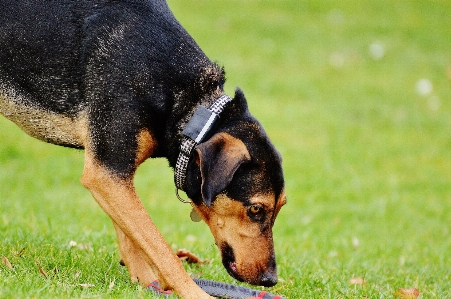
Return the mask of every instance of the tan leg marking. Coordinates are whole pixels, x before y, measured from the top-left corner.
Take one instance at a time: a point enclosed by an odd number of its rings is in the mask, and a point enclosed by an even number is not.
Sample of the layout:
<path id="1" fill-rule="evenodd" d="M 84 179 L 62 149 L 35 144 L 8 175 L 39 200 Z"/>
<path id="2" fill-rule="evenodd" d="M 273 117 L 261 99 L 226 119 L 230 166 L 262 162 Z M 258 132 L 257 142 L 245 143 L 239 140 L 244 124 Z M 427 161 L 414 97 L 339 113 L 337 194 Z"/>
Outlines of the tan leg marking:
<path id="1" fill-rule="evenodd" d="M 136 247 L 132 240 L 123 232 L 117 224 L 113 222 L 118 239 L 118 243 L 122 262 L 127 266 L 132 282 L 139 282 L 143 287 L 147 287 L 152 282 L 158 279 L 157 275 L 155 275 L 149 265 L 142 257 L 140 253 L 140 249 Z M 138 146 L 136 162 L 136 168 L 138 166 L 151 156 L 155 144 L 149 131 L 147 130 L 142 130 L 138 136 Z"/>
<path id="2" fill-rule="evenodd" d="M 144 271 L 145 280 L 154 278 L 145 268 L 137 267 L 133 264 L 139 260 L 139 255 L 151 268 L 153 273 L 157 275 L 161 284 L 166 288 L 172 289 L 180 296 L 187 299 L 212 298 L 197 286 L 185 271 L 181 262 L 173 252 L 150 218 L 138 196 L 131 180 L 123 180 L 116 177 L 95 160 L 89 149 L 86 149 L 84 170 L 81 181 L 84 186 L 89 189 L 100 206 L 110 217 L 120 230 L 119 235 L 121 239 L 121 253 L 130 253 L 129 249 L 131 248 L 132 255 L 124 258 L 133 263 L 131 270 L 134 275 L 140 271 Z M 148 281 L 141 281 L 140 277 L 140 283 L 147 284 Z"/>
<path id="3" fill-rule="evenodd" d="M 137 167 L 151 156 L 154 150 L 157 146 L 157 144 L 151 133 L 147 129 L 143 129 L 138 135 L 138 146 L 135 165 L 137 169 Z"/>
<path id="4" fill-rule="evenodd" d="M 158 279 L 158 278 L 153 272 L 151 268 L 148 264 L 142 257 L 139 249 L 135 245 L 131 239 L 125 235 L 118 225 L 113 222 L 116 232 L 118 239 L 120 253 L 121 259 L 127 267 L 131 278 L 132 282 L 139 282 L 143 287 L 147 287 L 150 283 Z"/>

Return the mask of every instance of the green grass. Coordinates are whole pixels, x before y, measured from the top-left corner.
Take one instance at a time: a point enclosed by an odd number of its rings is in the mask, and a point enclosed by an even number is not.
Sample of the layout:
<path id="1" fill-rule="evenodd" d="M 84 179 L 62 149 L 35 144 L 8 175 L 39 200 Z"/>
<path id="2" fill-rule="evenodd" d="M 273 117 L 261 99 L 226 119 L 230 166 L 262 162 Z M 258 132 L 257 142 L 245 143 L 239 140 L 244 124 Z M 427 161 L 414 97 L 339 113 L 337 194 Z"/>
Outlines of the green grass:
<path id="1" fill-rule="evenodd" d="M 262 123 L 283 156 L 289 202 L 280 213 L 274 229 L 276 249 L 281 282 L 271 290 L 291 298 L 391 298 L 398 288 L 418 288 L 421 293 L 420 298 L 451 298 L 451 17 L 451 3 L 447 1 L 374 1 L 370 0 L 322 1 L 275 0 L 271 1 L 193 1 L 169 0 L 175 14 L 211 59 L 216 60 L 226 67 L 228 81 L 225 89 L 230 95 L 237 85 L 244 89 L 252 112 Z M 114 231 L 110 221 L 79 182 L 83 160 L 82 152 L 57 147 L 33 140 L 6 120 L 0 119 L 0 255 L 7 257 L 14 270 L 0 262 L 0 298 L 77 298 L 81 297 L 152 298 L 144 289 L 130 283 L 125 269 L 120 267 Z M 163 159 L 145 162 L 136 179 L 137 188 L 154 221 L 173 248 L 184 247 L 213 262 L 206 266 L 186 266 L 189 272 L 210 279 L 233 282 L 221 265 L 218 251 L 206 226 L 189 221 L 189 206 L 179 203 L 173 192 L 172 173 Z M 429 95 L 420 95 L 416 89 L 417 81 L 427 78 L 434 87 Z M 381 43 L 386 51 L 381 59 L 373 59 L 368 49 L 372 43 Z M 365 277 L 366 285 L 349 285 L 352 277 Z M 70 240 L 76 241 L 78 245 L 70 248 Z"/>

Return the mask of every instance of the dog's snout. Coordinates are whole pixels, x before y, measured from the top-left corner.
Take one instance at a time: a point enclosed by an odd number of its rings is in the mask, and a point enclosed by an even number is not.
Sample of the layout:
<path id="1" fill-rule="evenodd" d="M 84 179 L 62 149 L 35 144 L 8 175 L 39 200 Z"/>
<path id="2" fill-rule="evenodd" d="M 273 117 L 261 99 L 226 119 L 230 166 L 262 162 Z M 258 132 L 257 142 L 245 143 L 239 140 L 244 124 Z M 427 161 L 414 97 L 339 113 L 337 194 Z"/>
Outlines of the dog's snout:
<path id="1" fill-rule="evenodd" d="M 271 287 L 277 284 L 278 280 L 277 272 L 273 270 L 269 271 L 263 272 L 259 285 L 267 287 Z"/>

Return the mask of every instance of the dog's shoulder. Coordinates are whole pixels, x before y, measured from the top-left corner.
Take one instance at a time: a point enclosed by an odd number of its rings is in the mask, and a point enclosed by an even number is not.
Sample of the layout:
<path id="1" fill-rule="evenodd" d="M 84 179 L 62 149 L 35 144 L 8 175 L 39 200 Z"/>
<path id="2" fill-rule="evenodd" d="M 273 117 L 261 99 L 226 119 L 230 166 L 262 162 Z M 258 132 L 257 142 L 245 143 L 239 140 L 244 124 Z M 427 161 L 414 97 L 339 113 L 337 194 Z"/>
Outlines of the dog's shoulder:
<path id="1" fill-rule="evenodd" d="M 168 93 L 160 87 L 175 90 L 181 90 L 192 84 L 203 70 L 211 64 L 196 43 L 177 21 L 164 0 L 146 1 L 68 1 L 0 1 L 0 84 L 26 96 L 22 97 L 26 103 L 53 112 L 66 115 L 76 115 L 90 100 L 90 95 L 99 91 L 102 87 L 111 91 L 111 87 L 133 89 L 148 96 L 159 97 L 147 94 L 151 92 Z"/>

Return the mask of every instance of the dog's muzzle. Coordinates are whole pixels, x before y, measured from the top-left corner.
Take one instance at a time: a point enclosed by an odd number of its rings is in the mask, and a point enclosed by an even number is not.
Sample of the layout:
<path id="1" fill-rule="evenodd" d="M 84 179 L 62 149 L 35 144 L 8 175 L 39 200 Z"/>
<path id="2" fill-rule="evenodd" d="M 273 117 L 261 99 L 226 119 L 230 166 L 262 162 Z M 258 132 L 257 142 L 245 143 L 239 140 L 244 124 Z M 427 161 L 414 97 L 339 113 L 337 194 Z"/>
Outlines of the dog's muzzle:
<path id="1" fill-rule="evenodd" d="M 277 269 L 274 256 L 271 257 L 270 261 L 265 270 L 260 272 L 259 275 L 251 279 L 246 279 L 241 276 L 238 272 L 237 264 L 235 260 L 235 256 L 232 248 L 225 242 L 221 247 L 222 262 L 229 275 L 239 281 L 261 286 L 270 287 L 275 286 L 278 282 Z"/>

